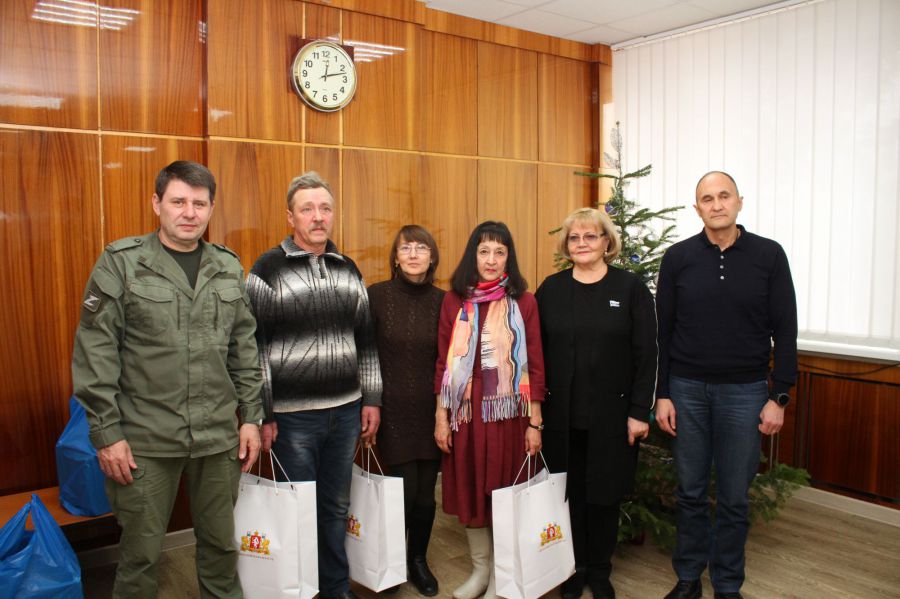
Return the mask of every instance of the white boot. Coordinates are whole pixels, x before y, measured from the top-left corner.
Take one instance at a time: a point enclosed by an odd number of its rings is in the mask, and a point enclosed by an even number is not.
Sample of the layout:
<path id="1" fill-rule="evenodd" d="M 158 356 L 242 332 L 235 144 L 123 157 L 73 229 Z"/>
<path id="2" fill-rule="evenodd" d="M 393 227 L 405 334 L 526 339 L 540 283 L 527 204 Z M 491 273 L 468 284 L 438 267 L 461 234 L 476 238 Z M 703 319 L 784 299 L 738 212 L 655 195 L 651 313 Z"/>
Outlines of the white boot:
<path id="1" fill-rule="evenodd" d="M 496 594 L 495 571 L 493 560 L 491 560 L 490 571 L 489 583 L 486 591 L 482 599 L 498 599 Z"/>
<path id="2" fill-rule="evenodd" d="M 492 540 L 489 528 L 466 528 L 467 535 L 473 567 L 472 572 L 468 580 L 453 592 L 453 599 L 478 599 L 484 593 L 493 577 Z"/>

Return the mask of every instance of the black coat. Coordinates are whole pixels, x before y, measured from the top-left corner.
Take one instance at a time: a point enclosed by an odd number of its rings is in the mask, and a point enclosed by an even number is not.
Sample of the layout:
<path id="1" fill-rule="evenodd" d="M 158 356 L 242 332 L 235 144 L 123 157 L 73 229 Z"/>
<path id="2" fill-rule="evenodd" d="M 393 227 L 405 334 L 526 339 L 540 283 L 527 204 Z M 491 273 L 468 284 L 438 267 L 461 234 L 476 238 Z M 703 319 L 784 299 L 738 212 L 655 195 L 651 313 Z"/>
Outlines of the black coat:
<path id="1" fill-rule="evenodd" d="M 592 386 L 597 392 L 591 399 L 588 428 L 587 483 L 587 499 L 588 503 L 613 504 L 632 491 L 637 460 L 638 444 L 628 446 L 627 421 L 628 416 L 648 422 L 654 395 L 657 363 L 656 320 L 653 298 L 649 290 L 635 274 L 610 266 L 596 308 L 604 320 L 604 327 L 610 334 L 599 340 L 591 358 Z M 543 435 L 544 453 L 551 471 L 564 472 L 568 470 L 570 418 L 570 397 L 575 368 L 575 332 L 579 322 L 573 308 L 575 282 L 570 269 L 546 277 L 536 293 L 539 309 L 548 393 L 542 409 L 545 430 Z"/>

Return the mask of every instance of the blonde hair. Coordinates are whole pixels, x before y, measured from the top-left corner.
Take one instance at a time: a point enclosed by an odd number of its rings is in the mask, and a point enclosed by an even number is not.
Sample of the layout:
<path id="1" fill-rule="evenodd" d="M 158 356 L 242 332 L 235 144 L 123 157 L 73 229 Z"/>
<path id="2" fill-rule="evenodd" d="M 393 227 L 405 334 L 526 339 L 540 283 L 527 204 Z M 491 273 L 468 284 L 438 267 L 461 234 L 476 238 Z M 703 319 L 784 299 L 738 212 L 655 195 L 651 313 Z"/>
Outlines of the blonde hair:
<path id="1" fill-rule="evenodd" d="M 571 259 L 568 247 L 568 237 L 572 227 L 576 224 L 591 225 L 601 233 L 605 233 L 609 241 L 608 247 L 603 258 L 607 264 L 611 263 L 618 255 L 621 249 L 621 239 L 617 229 L 605 211 L 592 208 L 581 208 L 568 215 L 561 225 L 558 241 L 558 253 L 567 259 Z"/>

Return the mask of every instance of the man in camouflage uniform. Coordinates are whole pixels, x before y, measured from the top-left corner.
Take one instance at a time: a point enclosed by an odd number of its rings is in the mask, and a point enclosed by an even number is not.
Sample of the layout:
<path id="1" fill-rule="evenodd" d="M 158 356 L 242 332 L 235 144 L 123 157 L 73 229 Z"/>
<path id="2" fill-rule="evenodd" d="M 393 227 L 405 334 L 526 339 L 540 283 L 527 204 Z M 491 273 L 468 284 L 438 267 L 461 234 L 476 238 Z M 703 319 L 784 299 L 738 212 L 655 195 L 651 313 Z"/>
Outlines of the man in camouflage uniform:
<path id="1" fill-rule="evenodd" d="M 233 513 L 241 471 L 248 471 L 257 458 L 260 443 L 259 428 L 263 414 L 259 396 L 261 384 L 254 321 L 244 285 L 244 275 L 237 256 L 226 247 L 201 240 L 212 213 L 216 186 L 213 176 L 203 165 L 177 160 L 159 172 L 152 206 L 159 218 L 159 229 L 147 235 L 122 239 L 108 245 L 95 265 L 85 290 L 72 364 L 75 396 L 87 410 L 91 441 L 97 449 L 101 469 L 107 475 L 106 492 L 122 530 L 114 597 L 156 597 L 158 559 L 181 475 L 185 473 L 197 543 L 196 558 L 201 597 L 243 597 L 236 571 Z"/>

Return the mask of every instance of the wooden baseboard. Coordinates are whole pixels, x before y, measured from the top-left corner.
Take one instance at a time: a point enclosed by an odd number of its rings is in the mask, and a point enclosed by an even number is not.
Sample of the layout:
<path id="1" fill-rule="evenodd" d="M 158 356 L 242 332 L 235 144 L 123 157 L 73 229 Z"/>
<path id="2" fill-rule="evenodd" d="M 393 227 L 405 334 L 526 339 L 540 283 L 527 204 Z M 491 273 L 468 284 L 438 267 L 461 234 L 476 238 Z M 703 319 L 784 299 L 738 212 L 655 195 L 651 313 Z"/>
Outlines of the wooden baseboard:
<path id="1" fill-rule="evenodd" d="M 794 492 L 793 498 L 826 507 L 900 528 L 900 510 L 894 509 L 830 492 L 810 487 L 803 487 Z"/>

